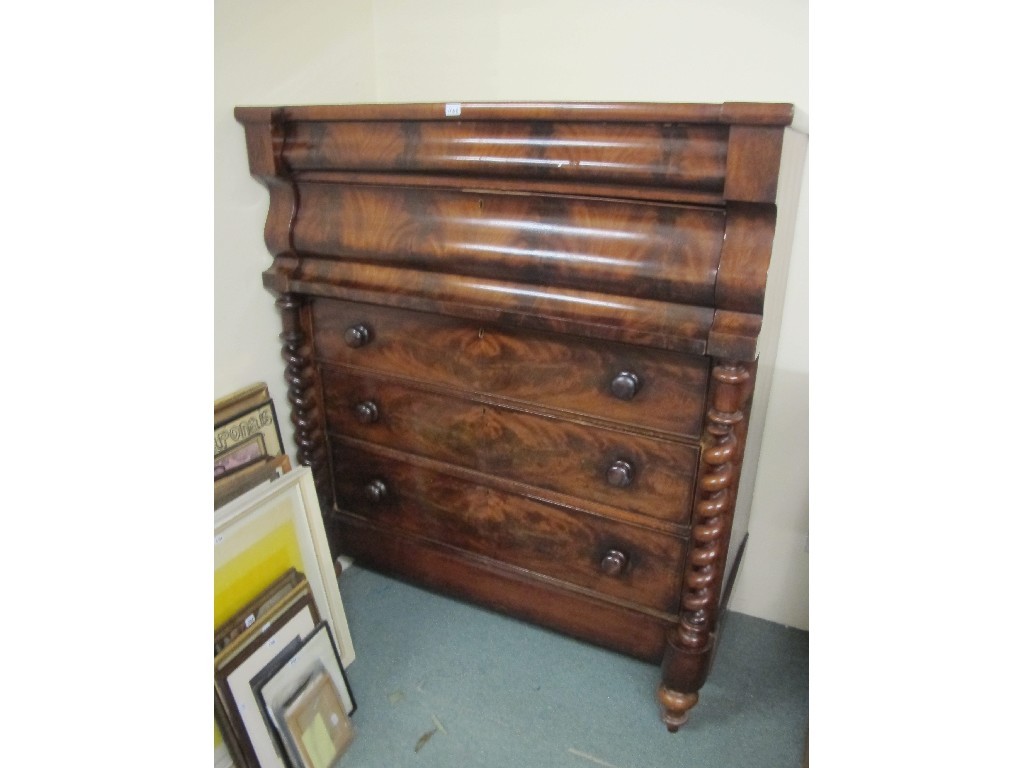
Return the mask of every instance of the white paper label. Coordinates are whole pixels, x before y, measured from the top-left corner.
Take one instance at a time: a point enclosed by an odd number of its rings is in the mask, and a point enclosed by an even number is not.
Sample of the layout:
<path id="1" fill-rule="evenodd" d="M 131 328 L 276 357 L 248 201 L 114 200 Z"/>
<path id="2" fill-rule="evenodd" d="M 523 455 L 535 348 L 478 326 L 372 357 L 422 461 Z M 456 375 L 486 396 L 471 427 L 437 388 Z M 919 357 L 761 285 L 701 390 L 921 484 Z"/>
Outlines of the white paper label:
<path id="1" fill-rule="evenodd" d="M 254 623 L 256 619 L 255 614 L 250 614 L 245 620 L 245 627 L 248 628 Z"/>
<path id="2" fill-rule="evenodd" d="M 461 104 L 457 103 L 447 103 L 445 106 L 445 117 L 455 117 L 461 115 Z"/>

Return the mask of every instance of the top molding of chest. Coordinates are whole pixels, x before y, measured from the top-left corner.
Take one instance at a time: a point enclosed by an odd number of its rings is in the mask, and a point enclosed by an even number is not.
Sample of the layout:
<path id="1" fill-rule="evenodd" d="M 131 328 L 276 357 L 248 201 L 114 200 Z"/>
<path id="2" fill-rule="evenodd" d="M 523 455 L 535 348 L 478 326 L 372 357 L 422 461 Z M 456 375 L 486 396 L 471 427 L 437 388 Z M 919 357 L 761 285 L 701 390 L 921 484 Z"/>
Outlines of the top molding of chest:
<path id="1" fill-rule="evenodd" d="M 556 316 L 569 288 L 580 288 L 597 296 L 624 295 L 637 299 L 615 317 L 581 318 L 598 334 L 701 353 L 715 346 L 735 357 L 752 356 L 760 324 L 768 264 L 771 255 L 784 133 L 798 118 L 791 104 L 716 104 L 457 104 L 237 107 L 234 116 L 245 128 L 251 173 L 269 188 L 272 198 L 264 236 L 276 263 L 264 280 L 274 291 L 302 290 L 339 281 L 338 261 L 373 261 L 384 266 L 364 281 L 357 264 L 346 269 L 346 279 L 368 285 L 397 268 L 387 279 L 393 285 L 414 272 L 428 276 L 441 269 L 486 279 L 494 273 L 485 255 L 457 247 L 480 242 L 480 222 L 469 219 L 470 192 L 490 192 L 491 226 L 499 242 L 488 247 L 532 287 L 540 285 Z M 405 241 L 396 227 L 384 239 L 357 221 L 400 210 L 410 224 Z M 640 246 L 623 258 L 611 258 L 594 245 L 626 231 L 623 221 L 636 223 L 630 235 Z M 481 283 L 429 288 L 435 300 L 468 307 Z M 531 220 L 540 236 L 505 244 L 498 223 Z M 515 203 L 509 194 L 549 195 L 550 203 Z M 585 296 L 572 298 L 573 313 L 595 302 Z M 537 257 L 536 269 L 515 261 L 558 253 L 558 259 Z M 527 287 L 532 309 L 548 312 Z M 506 308 L 516 312 L 520 298 Z"/>

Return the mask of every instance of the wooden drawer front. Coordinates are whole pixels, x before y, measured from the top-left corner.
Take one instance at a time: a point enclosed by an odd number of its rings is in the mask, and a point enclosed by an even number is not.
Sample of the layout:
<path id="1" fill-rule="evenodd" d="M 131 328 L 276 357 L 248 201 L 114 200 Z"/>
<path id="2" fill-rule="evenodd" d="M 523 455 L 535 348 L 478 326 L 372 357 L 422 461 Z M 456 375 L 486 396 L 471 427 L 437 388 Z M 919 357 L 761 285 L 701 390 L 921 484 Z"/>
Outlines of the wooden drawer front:
<path id="1" fill-rule="evenodd" d="M 455 477 L 356 449 L 338 439 L 331 443 L 337 469 L 335 475 L 339 509 L 362 516 L 376 524 L 393 528 L 587 588 L 664 611 L 673 611 L 677 607 L 684 539 L 584 514 L 576 510 L 483 487 Z M 372 499 L 366 488 L 373 483 L 383 483 L 384 496 Z M 622 562 L 620 571 L 612 566 Z"/>
<path id="2" fill-rule="evenodd" d="M 651 349 L 505 328 L 429 314 L 321 299 L 313 304 L 316 351 L 322 361 L 343 363 L 385 373 L 391 372 L 469 392 L 496 395 L 632 426 L 644 427 L 699 440 L 707 378 L 706 358 Z M 639 387 L 631 398 L 621 399 L 613 394 L 613 382 L 623 373 L 635 375 Z M 345 342 L 346 329 L 364 325 L 369 331 L 368 343 L 356 349 Z M 628 389 L 624 392 L 619 381 L 619 393 L 628 398 Z"/>
<path id="3" fill-rule="evenodd" d="M 343 185 L 308 182 L 300 185 L 291 243 L 303 255 L 318 255 L 412 269 L 500 279 L 514 275 L 517 282 L 714 307 L 716 282 L 725 230 L 725 213 L 717 209 L 540 195 L 518 195 L 380 186 Z"/>
<path id="4" fill-rule="evenodd" d="M 413 388 L 395 382 L 325 367 L 323 377 L 328 430 L 489 474 L 675 522 L 688 520 L 698 449 L 679 443 L 562 420 L 494 404 L 461 399 L 450 394 Z M 618 462 L 627 462 L 633 479 L 624 488 L 613 485 L 608 474 L 622 476 L 613 469 Z M 364 424 L 361 419 L 370 402 L 375 420 Z"/>
<path id="5" fill-rule="evenodd" d="M 283 158 L 292 172 L 327 170 L 362 171 L 442 172 L 523 179 L 574 180 L 678 187 L 707 192 L 721 192 L 725 181 L 728 126 L 710 125 L 532 122 L 348 121 L 337 123 L 288 122 Z"/>

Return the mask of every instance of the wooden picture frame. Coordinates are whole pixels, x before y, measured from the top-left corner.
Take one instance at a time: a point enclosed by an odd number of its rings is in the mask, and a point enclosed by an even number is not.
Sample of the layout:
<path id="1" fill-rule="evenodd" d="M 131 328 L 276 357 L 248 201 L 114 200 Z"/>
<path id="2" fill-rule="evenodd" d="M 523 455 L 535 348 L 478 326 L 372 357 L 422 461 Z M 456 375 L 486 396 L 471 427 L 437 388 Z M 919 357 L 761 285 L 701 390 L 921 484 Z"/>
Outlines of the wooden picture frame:
<path id="1" fill-rule="evenodd" d="M 276 580 L 226 622 L 215 628 L 214 639 L 214 655 L 218 654 L 232 641 L 258 621 L 267 618 L 278 604 L 285 600 L 292 591 L 306 580 L 295 568 L 290 568 L 287 572 Z"/>
<path id="2" fill-rule="evenodd" d="M 256 434 L 248 439 L 214 456 L 214 477 L 215 481 L 225 477 L 268 456 L 265 436 L 261 434 Z"/>
<path id="3" fill-rule="evenodd" d="M 334 768 L 353 740 L 355 734 L 340 694 L 332 678 L 326 671 L 320 670 L 305 683 L 279 713 L 284 725 L 284 731 L 298 758 L 297 768 Z"/>
<path id="4" fill-rule="evenodd" d="M 271 736 L 266 730 L 260 709 L 252 693 L 251 679 L 291 641 L 305 637 L 321 622 L 307 582 L 303 581 L 271 614 L 269 618 L 253 625 L 226 646 L 214 659 L 214 678 L 215 696 L 231 731 L 232 738 L 239 748 L 247 764 L 253 768 L 287 768 L 279 759 L 275 764 L 277 752 Z"/>
<path id="5" fill-rule="evenodd" d="M 282 753 L 287 754 L 294 764 L 299 760 L 295 745 L 289 742 L 285 732 L 286 725 L 280 713 L 300 688 L 315 674 L 323 672 L 329 676 L 341 699 L 345 716 L 350 716 L 356 711 L 357 705 L 339 656 L 338 651 L 325 622 L 321 622 L 315 630 L 269 665 L 252 680 L 253 692 L 268 728 L 275 735 Z"/>
<path id="6" fill-rule="evenodd" d="M 215 427 L 225 423 L 243 413 L 271 400 L 269 389 L 265 382 L 257 382 L 215 400 L 214 405 L 214 423 Z"/>
<path id="7" fill-rule="evenodd" d="M 266 711 L 271 711 L 276 707 L 283 705 L 303 681 L 319 669 L 327 671 L 336 685 L 344 701 L 346 714 L 351 715 L 356 711 L 357 705 L 342 664 L 339 653 L 325 622 L 321 622 L 310 634 L 303 638 L 287 659 L 283 659 L 265 674 L 252 682 L 258 700 Z"/>
<path id="8" fill-rule="evenodd" d="M 219 457 L 239 446 L 249 443 L 253 437 L 259 436 L 263 438 L 264 455 L 274 457 L 283 454 L 283 444 L 273 400 L 268 400 L 242 413 L 223 423 L 214 425 L 214 458 Z"/>
<path id="9" fill-rule="evenodd" d="M 328 544 L 311 471 L 308 467 L 299 467 L 271 483 L 254 488 L 214 512 L 214 552 L 215 626 L 220 625 L 254 599 L 277 578 L 292 567 L 305 575 L 319 614 L 328 624 L 343 666 L 347 667 L 356 657 L 343 605 L 333 559 Z"/>
<path id="10" fill-rule="evenodd" d="M 270 481 L 275 480 L 288 473 L 291 469 L 290 459 L 286 454 L 271 458 L 265 457 L 243 467 L 225 476 L 214 481 L 214 508 L 218 509 L 234 499 L 255 488 Z"/>

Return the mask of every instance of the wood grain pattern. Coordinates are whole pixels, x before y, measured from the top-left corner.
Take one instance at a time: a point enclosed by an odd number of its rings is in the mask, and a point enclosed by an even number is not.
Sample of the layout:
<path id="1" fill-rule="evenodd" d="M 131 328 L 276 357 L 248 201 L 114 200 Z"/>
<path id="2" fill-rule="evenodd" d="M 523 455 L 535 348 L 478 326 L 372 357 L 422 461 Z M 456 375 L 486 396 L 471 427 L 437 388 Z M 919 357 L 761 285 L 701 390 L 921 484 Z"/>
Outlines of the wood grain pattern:
<path id="1" fill-rule="evenodd" d="M 337 548 L 371 567 L 408 579 L 451 595 L 479 602 L 487 607 L 653 663 L 661 658 L 665 645 L 666 628 L 671 625 L 670 617 L 651 610 L 593 595 L 583 590 L 573 589 L 564 582 L 545 579 L 488 558 L 477 557 L 445 545 L 413 537 L 355 516 L 338 512 L 327 521 Z"/>
<path id="2" fill-rule="evenodd" d="M 235 118 L 244 126 L 251 172 L 271 193 L 264 237 L 273 259 L 263 284 L 280 299 L 289 394 L 301 462 L 314 466 L 332 549 L 354 555 L 364 563 L 610 648 L 663 664 L 658 699 L 670 731 L 684 724 L 708 675 L 717 637 L 724 575 L 763 323 L 778 324 L 768 276 L 783 277 L 788 239 L 791 159 L 796 112 L 790 104 L 521 103 L 238 107 Z"/>
<path id="3" fill-rule="evenodd" d="M 549 407 L 573 415 L 580 415 L 630 428 L 644 427 L 677 436 L 700 439 L 704 413 L 703 400 L 707 383 L 707 358 L 570 336 L 535 333 L 492 323 L 471 323 L 443 316 L 342 301 L 318 300 L 311 305 L 316 349 L 321 363 L 339 364 L 431 382 L 467 393 L 486 394 Z M 634 372 L 641 383 L 638 393 L 627 402 L 612 395 L 611 382 L 622 371 Z M 344 339 L 345 329 L 362 323 L 373 329 L 373 342 L 358 349 L 347 346 Z"/>
<path id="4" fill-rule="evenodd" d="M 545 287 L 557 286 L 714 307 L 716 281 L 726 217 L 719 211 L 683 206 L 640 204 L 557 196 L 519 195 L 376 186 L 299 183 L 298 194 L 303 203 L 293 226 L 293 247 L 300 253 L 383 265 L 498 279 L 514 273 L 518 281 Z"/>
<path id="5" fill-rule="evenodd" d="M 458 101 L 460 121 L 498 120 L 531 121 L 567 121 L 573 123 L 600 122 L 646 123 L 677 122 L 699 124 L 786 126 L 794 122 L 795 110 L 792 104 L 774 103 L 730 102 L 719 104 L 643 102 L 484 102 Z M 445 103 L 304 105 L 273 108 L 283 121 L 341 122 L 375 120 L 416 121 L 453 121 L 448 115 Z M 234 112 L 236 119 L 243 123 L 261 119 L 266 107 L 238 106 Z"/>
<path id="6" fill-rule="evenodd" d="M 286 146 L 283 157 L 294 172 L 309 170 L 367 170 L 550 179 L 555 178 L 630 184 L 639 181 L 721 194 L 725 181 L 728 127 L 684 124 L 565 123 L 534 121 L 482 122 L 318 122 L 298 121 L 286 124 Z"/>
<path id="7" fill-rule="evenodd" d="M 703 355 L 715 311 L 710 308 L 510 281 L 355 263 L 341 263 L 332 259 L 305 257 L 297 267 L 289 261 L 278 271 L 277 264 L 264 274 L 264 285 L 271 290 L 401 307 L 540 330 L 569 333 Z"/>
<path id="8" fill-rule="evenodd" d="M 664 520 L 680 522 L 688 518 L 698 450 L 693 446 L 559 419 L 495 403 L 458 398 L 445 391 L 409 386 L 399 381 L 333 368 L 325 368 L 322 374 L 327 431 L 385 445 L 407 452 L 588 499 Z M 605 478 L 609 467 L 617 460 L 629 461 L 636 475 L 629 487 L 615 487 Z M 355 408 L 365 401 L 375 402 L 381 416 L 374 424 L 359 423 Z"/>
<path id="9" fill-rule="evenodd" d="M 664 722 L 670 730 L 675 731 L 686 722 L 689 709 L 697 703 L 697 692 L 707 678 L 715 645 L 725 564 L 745 441 L 749 401 L 754 385 L 751 366 L 733 361 L 719 361 L 712 370 L 704 448 L 702 452 L 693 527 L 684 570 L 683 595 L 679 624 L 669 633 L 663 667 L 663 681 L 659 694 Z"/>
<path id="10" fill-rule="evenodd" d="M 438 468 L 433 470 L 394 460 L 392 456 L 346 439 L 332 441 L 339 509 L 384 526 L 504 562 L 540 574 L 666 612 L 675 611 L 679 595 L 678 572 L 682 562 L 684 539 L 602 518 L 566 506 L 507 493 L 495 488 L 471 483 Z M 624 572 L 611 576 L 601 570 L 602 559 L 612 550 L 626 553 Z M 374 501 L 364 491 L 376 479 L 384 483 L 387 495 Z"/>

